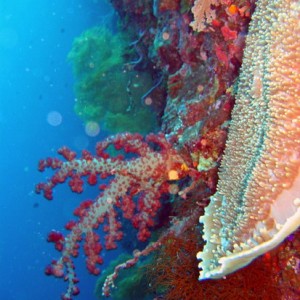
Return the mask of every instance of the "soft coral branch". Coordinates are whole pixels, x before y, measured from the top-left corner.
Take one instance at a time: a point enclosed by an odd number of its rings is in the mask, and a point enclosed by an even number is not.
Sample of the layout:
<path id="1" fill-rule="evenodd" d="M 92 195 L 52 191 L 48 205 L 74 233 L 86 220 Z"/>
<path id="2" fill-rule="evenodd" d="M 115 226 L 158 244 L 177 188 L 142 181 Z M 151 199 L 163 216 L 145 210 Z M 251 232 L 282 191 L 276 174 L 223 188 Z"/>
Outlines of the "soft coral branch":
<path id="1" fill-rule="evenodd" d="M 118 217 L 121 211 L 124 218 L 130 219 L 133 227 L 137 229 L 137 239 L 145 242 L 151 235 L 150 229 L 154 224 L 155 218 L 160 207 L 160 196 L 166 189 L 166 183 L 169 179 L 180 178 L 187 169 L 182 167 L 184 164 L 180 156 L 170 147 L 163 134 L 148 135 L 144 140 L 142 136 L 125 133 L 107 139 L 97 144 L 95 157 L 87 151 L 83 151 L 81 158 L 77 158 L 74 152 L 63 146 L 58 152 L 64 157 L 65 162 L 56 158 L 43 160 L 39 164 L 39 170 L 43 171 L 47 168 L 52 168 L 56 173 L 45 183 L 41 183 L 36 186 L 36 193 L 42 193 L 50 201 L 53 197 L 53 190 L 57 185 L 67 181 L 72 191 L 80 194 L 84 189 L 84 178 L 87 178 L 87 184 L 94 185 L 103 178 L 112 177 L 108 186 L 100 185 L 98 189 L 102 190 L 94 201 L 89 200 L 81 203 L 74 213 L 79 220 L 67 223 L 66 228 L 71 232 L 65 237 L 59 232 L 52 232 L 49 236 L 48 241 L 53 242 L 57 250 L 61 251 L 61 256 L 57 261 L 53 261 L 46 269 L 46 274 L 65 278 L 69 283 L 68 288 L 62 299 L 67 300 L 80 292 L 76 285 L 78 280 L 74 271 L 73 258 L 77 256 L 82 238 L 84 252 L 87 258 L 86 265 L 89 272 L 95 275 L 101 273 L 98 267 L 103 261 L 100 255 L 102 247 L 100 236 L 94 231 L 103 223 L 105 245 L 105 249 L 115 249 L 118 241 L 122 239 L 123 233 L 121 229 L 122 225 Z M 111 157 L 107 151 L 111 145 L 117 150 L 122 150 L 126 153 L 130 153 L 132 158 L 128 159 L 119 156 Z"/>

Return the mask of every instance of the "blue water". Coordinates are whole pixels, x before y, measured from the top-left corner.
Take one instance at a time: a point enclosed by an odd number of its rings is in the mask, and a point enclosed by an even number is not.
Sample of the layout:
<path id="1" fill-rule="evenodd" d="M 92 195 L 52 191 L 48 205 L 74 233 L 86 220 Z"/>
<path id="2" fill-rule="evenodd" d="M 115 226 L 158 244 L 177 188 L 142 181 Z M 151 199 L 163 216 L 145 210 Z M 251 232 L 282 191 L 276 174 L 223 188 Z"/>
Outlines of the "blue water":
<path id="1" fill-rule="evenodd" d="M 45 174 L 41 174 L 36 170 L 38 159 L 54 155 L 55 150 L 61 146 L 66 145 L 78 151 L 83 148 L 92 148 L 99 137 L 92 138 L 86 135 L 83 124 L 73 112 L 74 97 L 72 71 L 66 59 L 67 54 L 71 47 L 73 39 L 86 29 L 98 24 L 109 14 L 111 9 L 105 1 L 81 0 L 56 0 L 52 1 L 36 0 L 0 0 L 0 150 L 0 227 L 1 231 L 0 242 L 0 298 L 4 300 L 51 300 L 60 299 L 60 295 L 65 288 L 63 281 L 44 276 L 44 267 L 58 254 L 46 240 L 47 234 L 52 228 L 59 229 L 71 218 L 72 209 L 80 202 L 80 197 L 76 198 L 64 187 L 57 190 L 54 201 L 48 202 L 34 193 L 34 185 L 45 178 Z M 75 299 L 95 299 L 93 292 L 96 277 L 88 276 L 82 260 L 77 264 L 80 280 L 81 294 Z M 51 112 L 61 117 L 61 124 L 52 124 L 47 117 L 51 116 Z"/>

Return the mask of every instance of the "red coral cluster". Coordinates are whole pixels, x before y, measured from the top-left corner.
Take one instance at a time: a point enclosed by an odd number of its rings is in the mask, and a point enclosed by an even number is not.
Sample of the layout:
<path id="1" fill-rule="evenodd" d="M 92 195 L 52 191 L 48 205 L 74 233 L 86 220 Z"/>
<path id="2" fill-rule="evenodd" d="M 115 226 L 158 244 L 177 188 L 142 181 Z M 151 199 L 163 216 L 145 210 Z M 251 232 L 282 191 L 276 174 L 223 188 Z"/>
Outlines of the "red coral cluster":
<path id="1" fill-rule="evenodd" d="M 43 160 L 39 163 L 39 170 L 43 171 L 47 168 L 52 168 L 56 173 L 45 183 L 41 183 L 36 186 L 36 193 L 44 193 L 45 198 L 51 200 L 53 196 L 52 190 L 58 185 L 67 181 L 72 191 L 79 194 L 84 190 L 85 178 L 88 184 L 93 185 L 105 178 L 110 179 L 109 185 L 99 184 L 99 194 L 94 201 L 89 200 L 82 202 L 78 208 L 73 213 L 79 218 L 75 221 L 71 221 L 64 227 L 71 232 L 65 236 L 58 232 L 51 232 L 48 237 L 48 241 L 54 243 L 57 250 L 61 252 L 61 257 L 46 268 L 46 274 L 64 278 L 69 283 L 67 291 L 63 296 L 64 300 L 69 299 L 80 292 L 76 285 L 78 281 L 74 269 L 73 258 L 78 256 L 80 244 L 82 242 L 86 258 L 86 265 L 89 272 L 96 275 L 100 272 L 98 265 L 104 261 L 100 255 L 103 248 L 101 238 L 95 231 L 102 223 L 105 234 L 105 248 L 109 250 L 118 247 L 116 242 L 123 238 L 122 225 L 118 217 L 121 213 L 123 218 L 131 220 L 133 227 L 137 229 L 137 239 L 145 242 L 151 234 L 149 229 L 154 225 L 156 216 L 160 205 L 160 196 L 167 191 L 168 180 L 177 179 L 184 175 L 185 171 L 182 167 L 183 161 L 170 146 L 162 134 L 156 135 L 151 134 L 144 140 L 142 136 L 124 133 L 107 139 L 97 144 L 95 157 L 87 151 L 83 151 L 81 158 L 76 159 L 76 154 L 64 146 L 57 152 L 62 155 L 66 161 L 60 160 L 56 158 Z M 122 150 L 134 158 L 126 159 L 122 156 L 111 157 L 107 151 L 112 145 L 117 151 Z"/>

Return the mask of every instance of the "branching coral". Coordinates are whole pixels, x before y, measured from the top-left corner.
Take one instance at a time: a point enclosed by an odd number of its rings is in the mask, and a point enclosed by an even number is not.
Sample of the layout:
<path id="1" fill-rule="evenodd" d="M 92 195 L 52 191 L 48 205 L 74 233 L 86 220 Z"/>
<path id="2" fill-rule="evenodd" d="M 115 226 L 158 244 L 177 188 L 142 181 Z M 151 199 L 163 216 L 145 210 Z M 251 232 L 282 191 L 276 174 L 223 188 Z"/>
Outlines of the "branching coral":
<path id="1" fill-rule="evenodd" d="M 168 190 L 168 180 L 176 180 L 185 173 L 186 169 L 182 167 L 184 161 L 170 146 L 163 134 L 155 135 L 151 134 L 144 140 L 141 135 L 122 134 L 103 141 L 97 144 L 95 157 L 87 151 L 83 151 L 82 157 L 76 160 L 76 153 L 63 146 L 58 152 L 64 157 L 65 161 L 55 158 L 48 158 L 39 162 L 39 170 L 44 171 L 48 168 L 55 170 L 54 174 L 47 182 L 38 184 L 36 188 L 36 193 L 43 193 L 48 200 L 53 199 L 53 189 L 58 185 L 68 181 L 71 190 L 76 193 L 83 193 L 85 176 L 88 185 L 96 185 L 102 179 L 110 177 L 109 185 L 99 184 L 100 193 L 94 201 L 90 200 L 84 201 L 73 213 L 79 219 L 67 223 L 65 227 L 70 231 L 66 236 L 53 230 L 48 237 L 48 241 L 54 243 L 57 250 L 61 252 L 61 257 L 46 268 L 46 274 L 64 278 L 68 283 L 68 288 L 62 299 L 69 300 L 74 295 L 78 294 L 79 290 L 76 284 L 78 280 L 75 273 L 73 259 L 79 255 L 80 244 L 83 240 L 83 247 L 86 257 L 86 266 L 90 273 L 96 275 L 100 273 L 98 266 L 104 261 L 100 255 L 103 248 L 103 241 L 107 250 L 117 248 L 117 242 L 123 238 L 122 225 L 118 217 L 121 213 L 124 219 L 129 219 L 133 227 L 137 229 L 137 239 L 146 242 L 151 235 L 150 228 L 154 226 L 156 217 L 161 206 L 160 196 Z M 107 151 L 108 147 L 113 147 L 117 150 L 123 150 L 130 155 L 130 159 L 120 156 L 110 157 Z M 96 231 L 103 222 L 104 242 Z"/>

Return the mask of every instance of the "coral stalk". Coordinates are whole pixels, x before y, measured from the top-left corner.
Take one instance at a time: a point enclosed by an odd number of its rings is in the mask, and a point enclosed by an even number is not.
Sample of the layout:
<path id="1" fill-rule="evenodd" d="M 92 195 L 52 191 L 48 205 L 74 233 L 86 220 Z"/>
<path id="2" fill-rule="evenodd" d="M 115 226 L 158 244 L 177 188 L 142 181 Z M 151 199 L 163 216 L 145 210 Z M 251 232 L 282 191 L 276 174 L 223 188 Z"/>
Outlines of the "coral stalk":
<path id="1" fill-rule="evenodd" d="M 172 220 L 170 228 L 164 231 L 164 233 L 160 236 L 158 240 L 149 244 L 146 248 L 141 251 L 137 250 L 133 252 L 133 258 L 132 258 L 121 264 L 116 266 L 113 273 L 108 276 L 105 281 L 102 288 L 102 294 L 107 297 L 111 295 L 111 289 L 115 287 L 115 282 L 119 275 L 120 270 L 130 268 L 137 264 L 141 256 L 147 256 L 156 250 L 168 241 L 173 239 L 174 237 L 178 237 L 183 235 L 189 228 L 193 227 L 200 214 L 203 208 L 199 205 L 198 207 L 195 207 L 194 211 L 187 217 L 180 219 L 175 218 Z"/>

